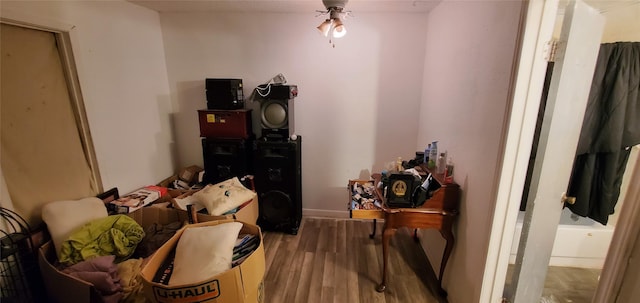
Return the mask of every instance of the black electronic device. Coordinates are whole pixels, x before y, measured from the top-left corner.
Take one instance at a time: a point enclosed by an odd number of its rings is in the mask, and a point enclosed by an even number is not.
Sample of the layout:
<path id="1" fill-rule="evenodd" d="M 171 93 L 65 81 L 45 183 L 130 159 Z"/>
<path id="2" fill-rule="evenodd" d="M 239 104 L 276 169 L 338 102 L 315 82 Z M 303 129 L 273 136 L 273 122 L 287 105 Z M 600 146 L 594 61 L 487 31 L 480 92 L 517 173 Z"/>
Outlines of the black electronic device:
<path id="1" fill-rule="evenodd" d="M 298 90 L 297 85 L 272 84 L 271 84 L 266 90 L 267 92 L 264 98 L 267 99 L 274 99 L 283 100 L 294 99 L 298 94 Z"/>
<path id="2" fill-rule="evenodd" d="M 434 192 L 441 187 L 440 183 L 435 179 L 431 173 L 429 173 L 422 183 L 414 187 L 412 192 L 412 196 L 411 207 L 419 207 L 423 205 L 426 201 L 432 197 Z"/>
<path id="3" fill-rule="evenodd" d="M 203 138 L 202 143 L 204 166 L 204 171 L 203 182 L 206 184 L 213 184 L 235 177 L 241 177 L 248 174 L 253 174 L 253 145 L 254 139 L 251 137 L 247 139 Z"/>
<path id="4" fill-rule="evenodd" d="M 207 104 L 207 109 L 218 110 L 227 110 L 240 109 L 244 108 L 244 96 L 242 79 L 229 79 L 207 78 L 205 81 L 206 96 Z"/>
<path id="5" fill-rule="evenodd" d="M 256 140 L 254 146 L 254 164 L 255 172 L 254 177 L 255 189 L 258 194 L 260 211 L 258 223 L 262 229 L 269 230 L 283 231 L 293 234 L 297 234 L 302 217 L 301 169 L 301 137 L 297 136 L 296 140 L 274 141 Z"/>
<path id="6" fill-rule="evenodd" d="M 386 202 L 389 207 L 414 207 L 413 198 L 413 194 L 416 187 L 421 185 L 421 178 L 409 173 L 399 172 L 397 173 L 391 173 L 388 178 L 388 183 L 386 193 Z"/>
<path id="7" fill-rule="evenodd" d="M 270 85 L 264 98 L 260 100 L 260 109 L 259 113 L 262 132 L 262 136 L 268 140 L 286 140 L 295 133 L 294 126 L 294 99 L 298 93 L 296 85 Z"/>

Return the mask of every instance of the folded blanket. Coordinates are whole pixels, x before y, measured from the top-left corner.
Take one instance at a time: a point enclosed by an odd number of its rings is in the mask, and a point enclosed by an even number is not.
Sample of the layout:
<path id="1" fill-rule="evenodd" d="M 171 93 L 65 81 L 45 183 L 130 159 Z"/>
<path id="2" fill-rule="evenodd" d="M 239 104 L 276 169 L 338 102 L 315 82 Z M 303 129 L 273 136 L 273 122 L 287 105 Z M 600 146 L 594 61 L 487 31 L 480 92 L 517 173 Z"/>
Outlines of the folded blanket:
<path id="1" fill-rule="evenodd" d="M 102 256 L 90 259 L 90 260 L 80 262 L 64 269 L 63 272 L 80 279 L 93 284 L 96 289 L 106 303 L 117 303 L 123 296 L 123 289 L 121 285 L 116 264 L 114 262 L 115 257 L 111 255 L 112 256 Z"/>
<path id="2" fill-rule="evenodd" d="M 104 218 L 91 221 L 72 233 L 70 237 L 62 243 L 59 259 L 59 262 L 68 266 L 98 256 L 114 255 L 116 264 L 123 261 L 133 254 L 138 244 L 143 238 L 145 234 L 143 228 L 131 218 L 125 215 L 115 215 Z"/>

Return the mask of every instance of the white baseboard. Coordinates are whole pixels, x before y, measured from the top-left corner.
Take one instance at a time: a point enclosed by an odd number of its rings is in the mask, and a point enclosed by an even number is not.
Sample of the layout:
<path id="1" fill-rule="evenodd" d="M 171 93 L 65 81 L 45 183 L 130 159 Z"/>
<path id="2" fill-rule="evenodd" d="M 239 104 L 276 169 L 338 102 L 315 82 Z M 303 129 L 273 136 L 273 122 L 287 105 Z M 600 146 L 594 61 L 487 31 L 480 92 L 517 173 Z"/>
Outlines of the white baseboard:
<path id="1" fill-rule="evenodd" d="M 314 217 L 319 217 L 340 218 L 350 218 L 349 211 L 322 210 L 320 209 L 309 209 L 303 208 L 303 216 Z"/>
<path id="2" fill-rule="evenodd" d="M 604 258 L 590 258 L 570 257 L 566 257 L 552 256 L 550 259 L 549 266 L 575 267 L 581 268 L 585 268 L 602 269 L 604 264 Z M 515 264 L 516 259 L 516 255 L 510 255 L 510 264 Z"/>

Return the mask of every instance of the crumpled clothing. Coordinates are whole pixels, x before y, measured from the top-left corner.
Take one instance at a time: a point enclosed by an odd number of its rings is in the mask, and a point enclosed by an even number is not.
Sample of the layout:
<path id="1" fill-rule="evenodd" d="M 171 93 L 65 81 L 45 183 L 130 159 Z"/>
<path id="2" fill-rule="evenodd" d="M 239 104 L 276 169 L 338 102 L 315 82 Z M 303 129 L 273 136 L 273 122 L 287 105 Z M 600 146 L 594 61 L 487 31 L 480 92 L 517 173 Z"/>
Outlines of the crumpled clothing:
<path id="1" fill-rule="evenodd" d="M 63 272 L 87 282 L 93 284 L 95 288 L 101 296 L 105 303 L 118 303 L 123 296 L 123 289 L 121 285 L 116 264 L 114 263 L 115 257 L 114 255 L 96 257 L 89 260 L 80 262 L 73 265 L 62 270 Z"/>
<path id="2" fill-rule="evenodd" d="M 130 259 L 117 264 L 117 270 L 124 293 L 124 295 L 120 302 L 131 303 L 144 303 L 146 300 L 143 291 L 143 285 L 139 274 L 141 270 L 143 262 L 143 259 Z"/>
<path id="3" fill-rule="evenodd" d="M 116 263 L 122 262 L 132 255 L 138 244 L 143 238 L 145 234 L 143 228 L 133 219 L 125 215 L 115 215 L 91 221 L 72 233 L 69 239 L 63 242 L 60 252 L 59 262 L 65 265 L 70 265 L 99 256 L 114 255 Z"/>
<path id="4" fill-rule="evenodd" d="M 145 230 L 145 236 L 141 242 L 136 249 L 134 256 L 140 258 L 145 258 L 149 256 L 159 249 L 159 248 L 175 234 L 177 230 L 181 228 L 183 224 L 179 221 L 175 221 L 164 225 L 156 223 L 149 225 Z"/>

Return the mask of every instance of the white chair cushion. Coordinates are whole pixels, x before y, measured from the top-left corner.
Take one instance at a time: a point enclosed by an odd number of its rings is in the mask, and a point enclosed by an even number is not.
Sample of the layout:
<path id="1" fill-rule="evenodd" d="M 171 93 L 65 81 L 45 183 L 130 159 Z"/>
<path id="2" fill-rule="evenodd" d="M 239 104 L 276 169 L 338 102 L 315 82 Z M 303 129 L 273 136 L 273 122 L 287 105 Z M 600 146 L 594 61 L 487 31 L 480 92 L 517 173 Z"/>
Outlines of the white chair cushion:
<path id="1" fill-rule="evenodd" d="M 194 198 L 207 208 L 208 214 L 215 216 L 219 216 L 229 211 L 254 198 L 256 194 L 244 186 L 237 177 L 212 185 L 211 184 L 206 186 L 201 190 L 193 194 Z"/>
<path id="2" fill-rule="evenodd" d="M 60 250 L 63 242 L 67 240 L 74 231 L 90 221 L 107 217 L 108 213 L 104 203 L 101 199 L 94 197 L 89 197 L 78 200 L 67 200 L 50 202 L 44 205 L 42 211 L 42 217 L 52 238 L 57 257 L 59 257 Z"/>

